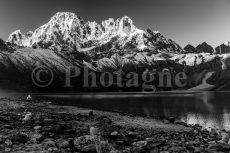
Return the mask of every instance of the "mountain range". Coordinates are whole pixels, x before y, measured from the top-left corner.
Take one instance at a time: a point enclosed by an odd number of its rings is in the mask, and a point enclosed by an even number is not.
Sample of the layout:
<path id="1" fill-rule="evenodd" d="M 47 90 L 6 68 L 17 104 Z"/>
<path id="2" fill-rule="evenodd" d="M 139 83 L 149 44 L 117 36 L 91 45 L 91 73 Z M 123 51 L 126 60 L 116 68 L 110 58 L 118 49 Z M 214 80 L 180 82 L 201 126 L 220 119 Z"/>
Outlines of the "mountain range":
<path id="1" fill-rule="evenodd" d="M 223 44 L 214 49 L 205 42 L 195 47 L 191 45 L 187 45 L 184 49 L 172 40 L 164 37 L 160 32 L 147 29 L 145 31 L 137 28 L 129 17 L 125 16 L 116 20 L 111 18 L 100 23 L 94 22 L 85 22 L 81 17 L 69 12 L 59 12 L 52 17 L 49 22 L 34 30 L 23 34 L 19 29 L 10 34 L 5 44 L 0 41 L 0 65 L 1 71 L 0 73 L 1 79 L 20 84 L 20 86 L 25 85 L 25 87 L 36 88 L 31 81 L 31 73 L 33 69 L 39 66 L 45 66 L 53 70 L 55 75 L 54 81 L 46 91 L 57 90 L 62 90 L 63 82 L 65 75 L 65 71 L 68 66 L 79 66 L 82 70 L 84 66 L 98 74 L 105 72 L 114 72 L 120 69 L 125 73 L 134 72 L 141 74 L 147 69 L 155 68 L 159 71 L 166 69 L 174 69 L 171 74 L 182 72 L 186 73 L 188 77 L 187 86 L 182 90 L 202 90 L 202 85 L 210 85 L 209 90 L 227 90 L 230 86 L 229 81 L 230 77 L 229 72 L 230 54 L 230 43 Z M 73 80 L 76 86 L 70 90 L 90 91 L 115 91 L 124 90 L 131 91 L 126 88 L 120 89 L 115 85 L 108 89 L 97 88 L 95 89 L 86 89 L 82 87 L 83 75 Z M 171 88 L 159 88 L 156 90 L 179 90 L 174 86 Z M 141 90 L 141 86 L 130 89 L 135 92 Z"/>
<path id="2" fill-rule="evenodd" d="M 48 23 L 40 27 L 33 32 L 28 32 L 24 34 L 18 30 L 12 33 L 8 38 L 7 42 L 18 47 L 44 48 L 59 51 L 63 50 L 67 50 L 90 51 L 95 50 L 95 51 L 104 49 L 108 51 L 111 50 L 128 50 L 132 49 L 145 50 L 159 49 L 164 50 L 178 52 L 183 52 L 183 49 L 177 44 L 173 41 L 167 39 L 158 32 L 149 30 L 145 31 L 136 28 L 133 22 L 129 17 L 125 16 L 116 20 L 111 18 L 100 23 L 92 22 L 85 22 L 82 18 L 78 16 L 73 13 L 56 13 L 51 19 Z"/>
<path id="3" fill-rule="evenodd" d="M 201 43 L 203 44 L 200 44 L 196 47 L 193 46 L 189 44 L 187 46 L 186 45 L 184 49 L 186 53 L 207 53 L 222 54 L 230 53 L 230 42 L 228 42 L 224 43 L 219 46 L 218 45 L 215 49 L 210 45 L 205 42 Z"/>

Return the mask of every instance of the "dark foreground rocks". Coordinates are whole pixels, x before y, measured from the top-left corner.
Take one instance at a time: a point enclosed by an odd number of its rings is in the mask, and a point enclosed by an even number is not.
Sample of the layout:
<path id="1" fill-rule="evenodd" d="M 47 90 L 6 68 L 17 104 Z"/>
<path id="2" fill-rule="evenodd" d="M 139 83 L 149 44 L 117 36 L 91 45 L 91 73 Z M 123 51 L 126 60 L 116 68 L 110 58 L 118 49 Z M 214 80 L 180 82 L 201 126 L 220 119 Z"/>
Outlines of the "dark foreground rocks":
<path id="1" fill-rule="evenodd" d="M 180 124 L 187 126 L 186 130 L 171 130 L 162 128 L 157 130 L 153 124 L 152 128 L 148 128 L 138 125 L 126 126 L 129 124 L 118 124 L 119 122 L 115 121 L 114 118 L 103 113 L 99 114 L 92 111 L 79 111 L 71 112 L 65 111 L 65 108 L 53 106 L 45 102 L 39 102 L 31 101 L 27 102 L 18 100 L 0 99 L 0 152 L 21 153 L 28 152 L 47 153 L 51 152 L 58 153 L 66 153 L 70 152 L 81 153 L 170 153 L 174 152 L 181 153 L 195 153 L 202 152 L 207 153 L 226 152 L 230 152 L 229 132 L 225 131 L 218 131 L 213 129 L 210 131 L 203 129 L 198 125 L 189 126 L 182 122 L 177 121 L 173 118 L 169 118 L 168 121 L 164 120 L 167 124 L 175 124 L 175 126 L 179 128 Z M 136 121 L 136 117 L 132 117 L 132 120 Z"/>

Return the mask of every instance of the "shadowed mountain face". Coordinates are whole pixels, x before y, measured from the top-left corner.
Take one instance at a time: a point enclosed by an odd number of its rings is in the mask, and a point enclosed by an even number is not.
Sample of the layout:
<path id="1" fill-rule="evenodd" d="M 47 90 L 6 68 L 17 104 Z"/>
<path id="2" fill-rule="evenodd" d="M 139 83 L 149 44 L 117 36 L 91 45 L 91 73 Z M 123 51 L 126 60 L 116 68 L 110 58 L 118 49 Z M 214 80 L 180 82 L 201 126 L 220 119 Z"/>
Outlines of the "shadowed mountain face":
<path id="1" fill-rule="evenodd" d="M 228 42 L 223 44 L 222 44 L 219 46 L 215 48 L 215 53 L 218 54 L 226 54 L 230 53 L 230 42 Z"/>
<path id="2" fill-rule="evenodd" d="M 88 55 L 77 52 L 66 54 L 61 52 L 49 50 L 39 49 L 23 48 L 11 53 L 4 52 L 0 53 L 0 66 L 1 70 L 0 72 L 1 80 L 7 80 L 13 83 L 18 83 L 22 89 L 22 87 L 44 91 L 65 91 L 70 89 L 64 87 L 66 82 L 65 81 L 69 67 L 78 67 L 82 74 L 71 79 L 72 86 L 74 87 L 69 90 L 79 91 L 118 91 L 122 90 L 127 91 L 140 91 L 144 82 L 140 81 L 138 86 L 132 87 L 117 87 L 115 82 L 110 88 L 105 88 L 98 86 L 94 88 L 83 88 L 84 78 L 83 68 L 87 66 L 89 73 L 93 72 L 99 77 L 104 72 L 109 72 L 112 74 L 122 69 L 122 81 L 130 80 L 125 76 L 131 72 L 137 73 L 140 77 L 148 68 L 149 70 L 156 69 L 158 73 L 165 69 L 170 70 L 172 67 L 171 76 L 175 75 L 180 72 L 185 72 L 188 77 L 188 83 L 186 87 L 179 89 L 187 89 L 199 85 L 206 74 L 211 71 L 215 71 L 222 74 L 223 72 L 221 66 L 222 57 L 219 57 L 215 55 L 203 54 L 182 54 L 160 53 L 149 55 L 149 53 L 147 52 L 123 54 L 117 53 L 113 54 L 109 59 L 105 57 L 94 62 Z M 36 86 L 32 80 L 32 71 L 38 67 L 45 67 L 53 71 L 54 79 L 51 85 L 45 88 Z M 157 88 L 157 90 L 172 90 L 178 88 L 172 80 L 173 88 Z M 219 82 L 219 78 L 213 78 L 212 82 L 214 83 Z M 96 83 L 100 85 L 100 77 L 97 78 Z M 153 83 L 159 85 L 158 80 L 156 79 Z M 224 76 L 222 81 L 227 80 Z M 157 74 L 155 78 L 158 78 Z M 114 75 L 114 81 L 116 78 Z"/>
<path id="3" fill-rule="evenodd" d="M 196 48 L 193 46 L 189 44 L 186 46 L 185 46 L 184 50 L 188 53 L 196 53 Z"/>
<path id="4" fill-rule="evenodd" d="M 75 66 L 79 66 L 77 60 L 71 60 L 67 58 L 61 54 L 55 53 L 54 51 L 50 50 L 41 50 L 43 49 L 37 50 L 26 48 L 22 49 L 18 49 L 18 50 L 13 52 L 13 53 L 4 52 L 0 52 L 0 80 L 1 88 L 4 87 L 9 87 L 10 85 L 14 87 L 18 88 L 21 90 L 28 88 L 32 89 L 36 89 L 39 88 L 35 86 L 32 81 L 32 71 L 36 68 L 41 67 L 45 67 L 53 71 L 54 77 L 54 81 L 50 88 L 54 88 L 54 86 L 58 87 L 60 85 L 58 81 L 63 80 L 64 80 L 65 75 L 65 71 L 69 68 L 67 67 Z M 18 85 L 18 87 L 15 86 Z M 63 86 L 63 81 L 62 84 Z"/>
<path id="5" fill-rule="evenodd" d="M 212 46 L 208 44 L 205 42 L 201 44 L 200 44 L 196 47 L 193 46 L 189 44 L 183 49 L 187 52 L 185 53 L 217 53 L 219 52 L 215 52 Z"/>
<path id="6" fill-rule="evenodd" d="M 9 49 L 8 48 L 6 44 L 3 39 L 0 38 L 0 51 L 4 51 Z"/>
<path id="7" fill-rule="evenodd" d="M 155 69 L 159 72 L 166 69 L 173 76 L 180 72 L 185 72 L 188 78 L 187 85 L 181 89 L 187 89 L 198 86 L 201 87 L 204 77 L 206 85 L 210 84 L 214 86 L 211 90 L 221 90 L 224 84 L 228 84 L 230 77 L 228 74 L 230 62 L 229 61 L 230 58 L 228 54 L 224 55 L 212 54 L 214 50 L 209 44 L 203 43 L 195 48 L 189 44 L 183 49 L 173 41 L 164 37 L 163 35 L 156 31 L 152 31 L 148 29 L 145 31 L 138 29 L 130 18 L 126 16 L 117 20 L 109 19 L 99 24 L 95 22 L 86 22 L 80 17 L 72 13 L 56 13 L 48 23 L 40 27 L 33 32 L 23 34 L 18 30 L 12 33 L 7 40 L 7 47 L 16 50 L 13 52 L 1 52 L 0 57 L 1 79 L 19 83 L 32 88 L 37 88 L 33 83 L 31 79 L 31 74 L 36 67 L 40 66 L 44 66 L 52 70 L 54 74 L 54 81 L 49 87 L 44 90 L 49 91 L 63 91 L 65 83 L 66 71 L 70 67 L 75 66 L 79 67 L 80 71 L 83 71 L 84 67 L 88 68 L 90 72 L 95 72 L 97 76 L 104 72 L 109 72 L 113 73 L 122 70 L 122 81 L 127 80 L 126 73 L 134 72 L 141 76 L 145 71 Z M 82 74 L 71 80 L 75 86 L 70 90 L 79 91 L 119 91 L 121 87 L 117 87 L 116 83 L 109 88 L 104 88 L 100 86 L 96 88 L 85 88 L 81 86 L 85 78 Z M 157 88 L 157 90 L 169 90 L 178 89 L 174 81 L 171 88 Z M 140 91 L 142 82 L 137 86 L 131 90 Z M 130 91 L 126 86 L 121 88 L 126 91 Z M 160 83 L 157 79 L 153 83 Z M 224 86 L 225 90 L 229 86 Z M 100 83 L 100 80 L 95 81 Z"/>
<path id="8" fill-rule="evenodd" d="M 214 53 L 214 49 L 211 47 L 213 46 L 211 46 L 205 42 L 201 44 L 196 47 L 196 52 L 199 53 L 203 53 L 201 52 L 208 53 Z"/>

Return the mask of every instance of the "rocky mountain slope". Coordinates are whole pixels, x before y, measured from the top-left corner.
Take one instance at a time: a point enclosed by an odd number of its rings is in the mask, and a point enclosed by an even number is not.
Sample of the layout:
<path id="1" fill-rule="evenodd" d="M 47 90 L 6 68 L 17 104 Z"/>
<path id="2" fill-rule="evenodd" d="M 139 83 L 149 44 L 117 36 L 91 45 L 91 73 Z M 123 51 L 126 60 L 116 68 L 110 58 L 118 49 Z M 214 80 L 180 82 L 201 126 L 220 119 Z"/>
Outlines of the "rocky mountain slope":
<path id="1" fill-rule="evenodd" d="M 204 43 L 200 44 L 196 47 L 193 46 L 189 44 L 190 45 L 185 46 L 184 50 L 188 53 L 215 53 L 215 52 L 212 46 L 206 43 L 206 42 L 202 42 Z"/>
<path id="2" fill-rule="evenodd" d="M 0 37 L 0 51 L 8 50 L 8 48 L 4 41 L 4 39 L 3 41 Z"/>
<path id="3" fill-rule="evenodd" d="M 158 53 L 150 56 L 146 53 L 129 54 L 121 56 L 119 54 L 115 54 L 108 58 L 105 57 L 95 62 L 79 60 L 78 55 L 75 58 L 59 52 L 50 50 L 25 48 L 23 49 L 19 49 L 13 53 L 1 52 L 0 55 L 0 69 L 1 67 L 0 76 L 1 76 L 0 80 L 7 80 L 14 83 L 19 83 L 21 88 L 23 85 L 40 90 L 44 91 L 65 91 L 65 79 L 67 67 L 77 66 L 82 70 L 84 66 L 89 67 L 89 72 L 92 71 L 99 75 L 104 72 L 116 72 L 121 69 L 124 73 L 124 77 L 122 74 L 122 81 L 126 81 L 125 73 L 134 72 L 140 75 L 144 73 L 146 69 L 156 69 L 159 73 L 164 69 L 172 70 L 171 73 L 172 76 L 180 72 L 185 72 L 188 77 L 188 83 L 186 87 L 179 89 L 188 89 L 197 86 L 202 83 L 203 78 L 205 77 L 207 73 L 213 72 L 207 82 L 215 86 L 216 89 L 222 89 L 223 86 L 229 82 L 230 56 L 224 55 L 210 55 L 209 53 L 193 54 L 182 54 Z M 53 71 L 54 80 L 48 88 L 41 88 L 35 85 L 31 77 L 32 71 L 38 67 L 46 67 Z M 100 86 L 100 77 L 96 81 L 99 86 L 95 88 L 81 88 L 84 81 L 83 72 L 81 75 L 70 80 L 74 88 L 70 90 L 85 91 L 117 91 L 122 90 L 129 91 L 125 86 L 121 88 L 117 88 L 116 85 L 105 89 Z M 178 89 L 172 80 L 173 87 L 165 89 L 163 88 L 157 88 L 157 90 L 169 90 Z M 142 82 L 139 82 L 141 85 L 131 90 L 140 91 Z"/>
<path id="4" fill-rule="evenodd" d="M 216 47 L 215 49 L 215 53 L 218 54 L 225 54 L 230 53 L 230 42 L 228 42 L 221 44 L 221 45 Z"/>
<path id="5" fill-rule="evenodd" d="M 185 45 L 184 51 L 185 49 L 185 53 L 207 53 L 222 54 L 229 54 L 230 52 L 230 42 L 228 42 L 224 43 L 219 46 L 218 45 L 215 49 L 210 45 L 205 42 L 201 44 L 200 44 L 196 47 L 193 46 L 189 44 L 186 47 Z"/>
<path id="6" fill-rule="evenodd" d="M 66 70 L 70 67 L 75 66 L 80 66 L 80 65 L 77 60 L 74 61 L 67 58 L 61 54 L 55 53 L 54 51 L 41 49 L 33 49 L 26 48 L 22 49 L 18 49 L 18 50 L 13 52 L 13 53 L 4 52 L 0 52 L 0 83 L 1 87 L 8 87 L 11 85 L 16 88 L 16 84 L 18 85 L 20 89 L 27 88 L 29 87 L 30 89 L 35 88 L 33 89 L 37 88 L 32 79 L 32 73 L 35 68 L 41 68 L 45 67 L 51 70 L 53 74 L 54 78 L 53 79 L 53 84 L 49 87 L 51 88 L 58 87 L 56 86 L 61 86 L 60 81 L 60 80 L 64 80 Z M 64 83 L 65 82 L 61 82 L 63 87 Z M 47 79 L 43 77 L 44 81 Z"/>
<path id="7" fill-rule="evenodd" d="M 197 46 L 196 48 L 196 52 L 199 53 L 203 53 L 201 52 L 208 53 L 214 53 L 214 51 L 213 47 L 208 44 L 205 42 L 203 42 L 203 43 Z"/>
<path id="8" fill-rule="evenodd" d="M 184 49 L 187 53 L 196 53 L 196 48 L 190 44 L 189 44 L 185 46 Z"/>

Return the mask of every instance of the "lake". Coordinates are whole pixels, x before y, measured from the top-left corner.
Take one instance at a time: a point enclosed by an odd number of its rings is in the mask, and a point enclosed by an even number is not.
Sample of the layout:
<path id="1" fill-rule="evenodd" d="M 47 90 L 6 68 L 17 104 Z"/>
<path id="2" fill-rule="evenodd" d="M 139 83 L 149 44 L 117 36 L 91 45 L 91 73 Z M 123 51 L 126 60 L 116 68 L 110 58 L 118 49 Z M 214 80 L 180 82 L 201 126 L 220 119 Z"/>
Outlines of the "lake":
<path id="1" fill-rule="evenodd" d="M 199 124 L 206 128 L 213 127 L 211 128 L 230 129 L 230 92 L 188 92 L 186 93 L 88 93 L 66 94 L 31 94 L 34 99 L 42 100 L 46 100 L 57 103 L 61 105 L 70 106 L 75 106 L 106 111 L 118 112 L 122 112 L 126 113 L 150 117 L 170 117 L 172 116 L 182 120 L 189 124 Z M 6 96 L 15 97 L 26 97 L 26 94 L 22 94 L 14 92 L 7 92 L 4 94 L 0 93 L 0 97 Z"/>

